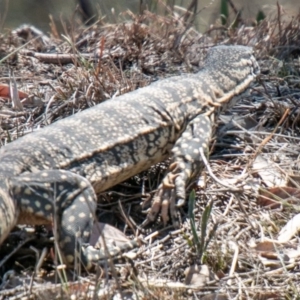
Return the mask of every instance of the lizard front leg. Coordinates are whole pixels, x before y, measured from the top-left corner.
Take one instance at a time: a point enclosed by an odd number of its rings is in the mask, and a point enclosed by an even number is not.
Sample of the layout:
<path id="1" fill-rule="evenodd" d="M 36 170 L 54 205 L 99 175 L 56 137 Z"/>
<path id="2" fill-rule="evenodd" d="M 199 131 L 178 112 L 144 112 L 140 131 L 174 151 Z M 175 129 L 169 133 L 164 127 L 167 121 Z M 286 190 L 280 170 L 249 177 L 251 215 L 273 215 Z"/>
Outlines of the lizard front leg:
<path id="1" fill-rule="evenodd" d="M 154 196 L 152 206 L 143 225 L 144 226 L 154 221 L 160 212 L 162 217 L 163 223 L 166 224 L 169 219 L 169 212 L 173 220 L 176 218 L 176 206 L 181 206 L 185 203 L 186 195 L 185 188 L 200 172 L 202 168 L 202 161 L 200 153 L 200 148 L 202 148 L 204 153 L 208 153 L 210 140 L 212 135 L 213 128 L 212 127 L 213 122 L 212 121 L 213 115 L 209 116 L 203 114 L 198 116 L 189 122 L 186 129 L 182 134 L 175 144 L 172 150 L 172 160 L 167 173 Z"/>

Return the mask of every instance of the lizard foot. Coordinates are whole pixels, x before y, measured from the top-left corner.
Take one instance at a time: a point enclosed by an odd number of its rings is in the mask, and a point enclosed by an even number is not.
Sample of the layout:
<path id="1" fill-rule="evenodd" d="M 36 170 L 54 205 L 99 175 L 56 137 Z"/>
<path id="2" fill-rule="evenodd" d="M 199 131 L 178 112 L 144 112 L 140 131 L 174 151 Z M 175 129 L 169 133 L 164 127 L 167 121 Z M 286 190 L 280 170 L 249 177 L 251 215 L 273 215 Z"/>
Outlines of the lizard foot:
<path id="1" fill-rule="evenodd" d="M 142 224 L 142 228 L 154 222 L 160 213 L 164 225 L 165 227 L 171 217 L 172 222 L 175 227 L 178 227 L 177 208 L 178 206 L 182 206 L 185 202 L 185 182 L 182 177 L 180 170 L 178 174 L 179 169 L 175 163 L 170 165 L 169 169 L 171 172 L 166 175 L 162 182 L 159 186 L 153 198 L 152 205 L 148 212 L 146 220 Z"/>

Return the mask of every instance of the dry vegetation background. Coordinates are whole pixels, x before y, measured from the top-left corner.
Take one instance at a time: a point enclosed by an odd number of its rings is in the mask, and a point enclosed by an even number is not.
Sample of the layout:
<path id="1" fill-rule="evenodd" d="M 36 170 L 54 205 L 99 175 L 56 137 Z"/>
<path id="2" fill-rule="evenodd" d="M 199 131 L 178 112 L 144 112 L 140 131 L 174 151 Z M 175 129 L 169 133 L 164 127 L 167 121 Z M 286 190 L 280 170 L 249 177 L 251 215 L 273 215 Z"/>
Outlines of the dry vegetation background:
<path id="1" fill-rule="evenodd" d="M 237 105 L 219 119 L 216 138 L 212 142 L 209 163 L 210 173 L 206 167 L 195 186 L 196 198 L 194 205 L 192 200 L 180 210 L 182 224 L 180 229 L 163 228 L 159 220 L 144 232 L 138 227 L 144 220 L 140 204 L 142 199 L 153 193 L 161 178 L 167 162 L 156 166 L 99 196 L 99 219 L 121 229 L 129 238 L 140 236 L 144 244 L 135 250 L 133 259 L 108 271 L 105 266 L 93 273 L 82 272 L 78 277 L 71 269 L 66 272 L 54 268 L 52 256 L 47 254 L 41 265 L 37 266 L 42 250 L 53 246 L 47 228 L 36 228 L 34 232 L 17 229 L 0 248 L 0 299 L 107 299 L 172 299 L 300 299 L 298 216 L 299 203 L 299 121 L 300 82 L 299 77 L 300 14 L 293 18 L 284 15 L 279 5 L 276 18 L 264 20 L 252 26 L 244 24 L 242 19 L 235 27 L 232 22 L 213 26 L 202 35 L 192 27 L 193 14 L 161 16 L 146 11 L 141 15 L 128 15 L 131 21 L 119 24 L 106 24 L 100 21 L 90 27 L 66 28 L 64 35 L 60 37 L 53 22 L 50 36 L 46 36 L 34 28 L 26 26 L 0 35 L 0 138 L 2 146 L 31 131 L 110 98 L 133 90 L 165 77 L 197 71 L 209 47 L 218 44 L 239 44 L 253 46 L 261 68 L 261 75 L 256 83 Z M 212 179 L 212 172 L 223 184 Z M 211 204 L 211 214 L 207 213 Z M 207 249 L 202 248 L 206 241 Z"/>
<path id="2" fill-rule="evenodd" d="M 140 12 L 140 6 L 146 7 L 149 11 L 159 14 L 164 14 L 167 7 L 178 6 L 177 13 L 183 13 L 182 8 L 186 9 L 194 0 L 128 0 L 124 1 L 116 0 L 28 0 L 0 0 L 0 29 L 15 28 L 23 24 L 33 24 L 45 32 L 49 32 L 49 15 L 51 14 L 57 25 L 61 29 L 61 20 L 79 19 L 82 14 L 78 5 L 80 2 L 88 5 L 86 10 L 92 14 L 102 18 L 109 22 L 126 21 L 126 16 L 120 16 L 120 13 L 129 10 L 136 14 Z M 296 15 L 300 8 L 300 4 L 299 0 L 280 0 L 276 1 L 272 0 L 231 0 L 237 10 L 241 10 L 244 20 L 254 18 L 259 10 L 264 12 L 267 15 L 275 15 L 277 10 L 276 3 L 280 4 L 288 15 Z M 198 13 L 193 25 L 198 31 L 202 32 L 208 29 L 210 25 L 218 19 L 220 14 L 220 7 L 222 2 L 230 2 L 227 0 L 197 0 L 198 4 Z M 233 18 L 235 14 L 234 10 L 228 10 Z"/>

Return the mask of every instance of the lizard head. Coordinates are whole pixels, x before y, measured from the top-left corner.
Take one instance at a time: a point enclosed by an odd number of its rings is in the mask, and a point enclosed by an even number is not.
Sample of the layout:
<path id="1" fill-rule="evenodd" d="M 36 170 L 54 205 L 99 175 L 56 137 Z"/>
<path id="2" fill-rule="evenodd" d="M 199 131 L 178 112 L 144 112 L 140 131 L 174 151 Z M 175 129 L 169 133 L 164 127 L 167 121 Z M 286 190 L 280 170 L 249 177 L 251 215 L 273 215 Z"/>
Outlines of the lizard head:
<path id="1" fill-rule="evenodd" d="M 254 52 L 252 47 L 235 45 L 233 46 L 217 46 L 212 48 L 208 51 L 206 59 L 204 63 L 204 68 L 210 72 L 210 75 L 214 77 L 213 79 L 219 81 L 216 79 L 221 77 L 223 82 L 223 86 L 222 88 L 224 92 L 232 90 L 236 86 L 240 87 L 236 90 L 246 89 L 249 85 L 256 77 L 260 73 L 260 69 L 258 64 L 254 56 Z M 226 82 L 223 80 L 227 78 Z"/>
<path id="2" fill-rule="evenodd" d="M 238 46 L 217 46 L 210 49 L 204 62 L 203 69 L 207 76 L 208 80 L 211 84 L 211 96 L 216 106 L 220 106 L 222 103 L 222 110 L 223 110 L 231 106 L 235 103 L 237 98 L 233 97 L 242 94 L 250 85 L 255 79 L 260 72 L 259 66 L 254 56 L 254 52 L 252 47 L 242 46 Z"/>

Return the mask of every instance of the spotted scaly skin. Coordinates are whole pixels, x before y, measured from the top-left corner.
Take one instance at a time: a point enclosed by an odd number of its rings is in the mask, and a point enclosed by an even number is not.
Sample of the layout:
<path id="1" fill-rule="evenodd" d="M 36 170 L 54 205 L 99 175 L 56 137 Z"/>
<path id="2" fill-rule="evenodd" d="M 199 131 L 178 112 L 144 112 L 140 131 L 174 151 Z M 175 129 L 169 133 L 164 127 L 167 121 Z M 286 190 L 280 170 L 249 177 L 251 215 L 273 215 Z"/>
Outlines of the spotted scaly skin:
<path id="1" fill-rule="evenodd" d="M 162 80 L 151 85 L 107 101 L 77 114 L 56 122 L 51 125 L 22 137 L 0 149 L 0 243 L 2 243 L 14 226 L 19 223 L 28 224 L 55 224 L 57 236 L 65 264 L 72 265 L 79 252 L 83 263 L 88 267 L 103 258 L 103 253 L 98 250 L 85 246 L 89 240 L 97 199 L 96 195 L 159 162 L 171 156 L 172 162 L 166 176 L 156 192 L 146 223 L 153 221 L 160 211 L 164 222 L 167 222 L 169 210 L 173 215 L 176 202 L 181 206 L 185 200 L 185 187 L 201 170 L 200 147 L 206 154 L 213 132 L 214 120 L 221 110 L 231 105 L 233 97 L 245 91 L 260 71 L 251 47 L 240 46 L 219 46 L 210 49 L 202 69 L 196 74 L 178 76 Z"/>

